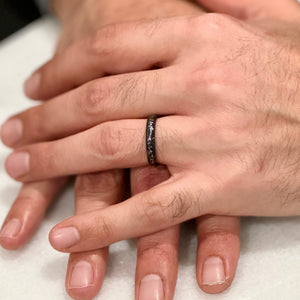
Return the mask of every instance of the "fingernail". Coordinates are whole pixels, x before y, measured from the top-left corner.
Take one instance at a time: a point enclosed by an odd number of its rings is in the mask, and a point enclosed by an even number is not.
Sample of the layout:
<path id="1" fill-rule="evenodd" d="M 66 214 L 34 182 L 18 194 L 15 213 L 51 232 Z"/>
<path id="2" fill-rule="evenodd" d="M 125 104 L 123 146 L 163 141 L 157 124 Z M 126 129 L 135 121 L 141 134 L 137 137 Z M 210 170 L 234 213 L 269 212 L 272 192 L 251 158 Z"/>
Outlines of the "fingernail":
<path id="1" fill-rule="evenodd" d="M 92 266 L 89 262 L 85 261 L 79 261 L 75 266 L 72 272 L 72 273 L 69 286 L 70 289 L 79 288 L 84 288 L 90 286 L 92 286 L 94 279 L 94 274 Z"/>
<path id="2" fill-rule="evenodd" d="M 80 236 L 78 230 L 74 227 L 64 227 L 66 228 L 56 229 L 51 235 L 51 239 L 56 249 L 66 249 L 72 246 L 80 241 Z"/>
<path id="3" fill-rule="evenodd" d="M 15 152 L 17 153 L 12 153 L 7 159 L 6 164 L 6 168 L 9 175 L 14 178 L 17 178 L 22 176 L 29 172 L 30 158 L 29 153 L 25 152 Z"/>
<path id="4" fill-rule="evenodd" d="M 161 279 L 159 275 L 153 274 L 151 274 L 146 276 L 141 280 L 139 292 L 139 300 L 163 300 L 164 298 L 164 293 L 163 284 Z"/>
<path id="5" fill-rule="evenodd" d="M 10 219 L 12 220 L 8 221 L 2 229 L 0 235 L 0 237 L 13 238 L 17 236 L 20 231 L 21 227 L 21 221 L 18 219 Z"/>
<path id="6" fill-rule="evenodd" d="M 203 285 L 211 285 L 211 286 L 225 283 L 226 278 L 225 277 L 225 271 L 223 262 L 221 258 L 216 256 L 212 256 L 212 257 L 207 258 L 203 265 L 202 282 Z"/>
<path id="7" fill-rule="evenodd" d="M 22 137 L 23 131 L 23 126 L 21 120 L 14 118 L 16 119 L 11 119 L 7 121 L 2 125 L 1 130 L 1 138 L 3 142 L 4 143 L 9 146 L 14 144 Z"/>
<path id="8" fill-rule="evenodd" d="M 25 82 L 24 89 L 26 94 L 30 96 L 34 94 L 38 88 L 40 83 L 41 77 L 40 73 L 38 72 L 34 72 Z"/>

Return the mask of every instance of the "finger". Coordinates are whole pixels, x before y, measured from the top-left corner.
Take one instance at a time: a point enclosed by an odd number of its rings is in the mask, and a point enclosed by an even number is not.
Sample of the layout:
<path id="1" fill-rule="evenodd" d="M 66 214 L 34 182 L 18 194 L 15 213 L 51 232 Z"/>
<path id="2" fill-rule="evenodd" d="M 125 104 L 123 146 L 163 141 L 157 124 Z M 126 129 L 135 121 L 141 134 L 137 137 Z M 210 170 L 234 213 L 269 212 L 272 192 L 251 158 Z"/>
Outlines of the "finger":
<path id="1" fill-rule="evenodd" d="M 145 138 L 146 120 L 123 120 L 119 121 L 106 122 L 81 133 L 53 142 L 48 142 L 26 146 L 18 149 L 9 156 L 6 161 L 6 169 L 9 175 L 16 179 L 24 182 L 62 176 L 66 175 L 88 173 L 118 168 L 129 168 L 146 165 L 148 164 L 146 152 L 146 143 Z M 181 161 L 185 163 L 194 161 L 192 155 L 183 150 L 184 146 L 181 140 L 181 136 L 187 136 L 186 143 L 194 144 L 191 138 L 191 131 L 196 130 L 203 148 L 206 142 L 212 143 L 213 137 L 207 137 L 205 119 L 201 120 L 203 123 L 203 132 L 199 129 L 202 124 L 197 123 L 197 130 L 193 124 L 193 119 L 191 118 L 172 116 L 157 119 L 155 142 L 156 142 L 157 161 L 162 164 L 169 165 L 175 164 L 179 167 L 183 163 L 178 162 L 178 156 L 181 156 Z"/>
<path id="2" fill-rule="evenodd" d="M 168 229 L 149 235 L 138 238 L 137 247 L 136 285 L 136 299 L 139 300 L 155 299 L 164 300 L 169 300 L 173 299 L 174 292 L 176 283 L 178 262 L 179 224 Z M 168 179 L 170 175 L 166 167 L 162 166 L 158 167 L 145 167 L 133 169 L 131 172 L 131 179 L 132 193 L 135 194 L 145 191 L 154 186 Z"/>
<path id="3" fill-rule="evenodd" d="M 24 184 L 20 191 L 18 196 L 10 210 L 2 226 L 0 234 L 0 242 L 2 246 L 7 249 L 17 249 L 25 244 L 35 232 L 43 219 L 47 209 L 53 199 L 59 191 L 66 181 L 66 179 L 56 179 L 54 180 L 47 180 L 47 181 Z"/>
<path id="4" fill-rule="evenodd" d="M 179 89 L 173 88 L 179 86 L 180 79 L 180 74 L 174 75 L 175 70 L 162 69 L 159 70 L 114 76 L 94 81 L 70 92 L 59 96 L 43 104 L 29 109 L 9 119 L 1 128 L 1 136 L 2 140 L 6 145 L 15 147 L 31 143 L 56 139 L 71 135 L 91 127 L 108 120 L 139 118 L 152 114 L 158 111 L 163 115 L 174 114 L 178 112 L 178 108 L 181 107 L 181 114 L 184 113 L 182 102 L 182 95 Z M 171 78 L 176 78 L 177 83 Z"/>
<path id="5" fill-rule="evenodd" d="M 171 178 L 167 181 L 152 188 L 148 191 L 138 194 L 126 201 L 99 211 L 95 211 L 70 218 L 55 226 L 50 233 L 50 242 L 55 249 L 65 252 L 77 252 L 100 248 L 117 241 L 149 234 L 160 231 L 202 214 L 207 214 L 208 201 L 204 200 L 204 192 L 197 191 L 194 194 L 195 188 L 192 176 L 185 176 L 182 178 Z M 60 243 L 64 236 L 72 236 L 72 240 L 68 243 Z M 61 238 L 59 240 L 55 239 L 58 234 Z M 197 200 L 193 199 L 197 193 Z M 202 183 L 205 187 L 204 177 Z M 191 191 L 193 186 L 193 193 Z"/>
<path id="6" fill-rule="evenodd" d="M 198 244 L 197 255 L 197 264 L 196 271 L 198 284 L 203 291 L 210 294 L 214 294 L 222 292 L 230 286 L 234 278 L 240 253 L 240 241 L 239 237 L 240 219 L 236 217 L 206 215 L 197 219 Z"/>
<path id="7" fill-rule="evenodd" d="M 295 20 L 299 20 L 299 2 L 296 0 L 279 0 L 275 1 L 265 0 L 243 0 L 237 1 L 215 0 L 196 0 L 207 9 L 213 12 L 224 13 L 229 14 L 238 18 L 243 19 L 261 19 L 272 18 L 289 21 Z"/>
<path id="8" fill-rule="evenodd" d="M 178 254 L 179 232 L 179 225 L 175 225 L 175 226 L 153 234 L 138 239 L 136 278 L 135 292 L 137 300 L 157 299 L 162 300 L 172 300 L 173 298 L 176 284 L 178 267 Z"/>
<path id="9" fill-rule="evenodd" d="M 180 45 L 182 40 L 186 38 L 187 22 L 182 22 L 182 18 L 175 18 L 145 21 L 124 23 L 105 26 L 92 36 L 73 45 L 61 54 L 56 56 L 49 62 L 34 73 L 25 83 L 25 92 L 28 97 L 35 99 L 48 99 L 94 79 L 110 74 L 118 74 L 151 69 L 154 67 L 162 67 L 170 64 L 175 58 L 179 48 L 173 45 Z"/>
<path id="10" fill-rule="evenodd" d="M 101 288 L 104 279 L 108 257 L 108 247 L 80 253 L 75 253 L 71 254 L 69 259 L 66 277 L 66 289 L 72 298 L 84 300 L 94 298 L 98 293 Z M 102 209 L 108 206 L 119 202 L 122 198 L 123 184 L 123 171 L 119 170 L 78 176 L 75 185 L 75 215 L 88 212 L 99 209 Z"/>

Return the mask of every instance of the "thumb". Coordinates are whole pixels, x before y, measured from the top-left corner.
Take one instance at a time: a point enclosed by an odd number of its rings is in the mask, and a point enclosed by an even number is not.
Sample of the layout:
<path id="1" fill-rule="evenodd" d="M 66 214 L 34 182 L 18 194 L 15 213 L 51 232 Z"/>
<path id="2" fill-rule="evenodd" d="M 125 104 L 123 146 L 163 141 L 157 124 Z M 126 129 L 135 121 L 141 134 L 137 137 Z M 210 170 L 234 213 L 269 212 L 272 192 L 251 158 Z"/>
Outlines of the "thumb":
<path id="1" fill-rule="evenodd" d="M 195 0 L 200 4 L 210 11 L 220 13 L 224 13 L 229 14 L 237 18 L 242 19 L 276 19 L 288 21 L 299 20 L 300 18 L 300 3 L 296 0 L 232 0 Z"/>

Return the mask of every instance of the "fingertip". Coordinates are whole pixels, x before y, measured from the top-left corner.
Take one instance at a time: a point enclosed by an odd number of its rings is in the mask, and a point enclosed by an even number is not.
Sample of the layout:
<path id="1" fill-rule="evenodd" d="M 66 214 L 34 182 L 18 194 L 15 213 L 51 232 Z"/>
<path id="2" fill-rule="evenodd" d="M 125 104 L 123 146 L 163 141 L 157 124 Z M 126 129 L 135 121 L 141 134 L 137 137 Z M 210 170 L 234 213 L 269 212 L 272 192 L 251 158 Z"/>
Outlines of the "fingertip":
<path id="1" fill-rule="evenodd" d="M 75 253 L 71 254 L 69 259 L 65 283 L 65 287 L 67 292 L 73 299 L 84 300 L 90 300 L 97 296 L 102 287 L 103 282 L 105 275 L 108 257 L 108 248 L 103 248 L 96 250 L 87 252 Z"/>
<path id="2" fill-rule="evenodd" d="M 2 143 L 9 147 L 13 147 L 21 138 L 23 134 L 23 124 L 21 120 L 17 118 L 14 118 L 16 117 L 8 119 L 5 123 L 3 123 L 0 130 L 0 134 Z"/>
<path id="3" fill-rule="evenodd" d="M 39 71 L 35 71 L 25 82 L 24 85 L 24 92 L 26 96 L 32 99 L 37 100 L 38 100 L 38 90 L 40 85 L 41 79 L 41 75 Z"/>
<path id="4" fill-rule="evenodd" d="M 60 249 L 57 249 L 57 248 L 53 239 L 54 232 L 56 229 L 58 225 L 58 224 L 54 226 L 50 231 L 48 235 L 48 240 L 50 244 L 55 250 L 60 251 Z"/>
<path id="5" fill-rule="evenodd" d="M 226 281 L 225 283 L 212 286 L 207 285 L 203 285 L 198 282 L 200 289 L 204 292 L 208 294 L 219 294 L 223 292 L 229 288 L 232 282 L 232 280 L 230 281 Z"/>
<path id="6" fill-rule="evenodd" d="M 89 262 L 85 260 L 81 260 L 81 261 L 74 263 L 69 277 L 66 281 L 66 289 L 68 293 L 73 299 L 84 300 L 89 300 L 93 298 L 97 295 L 98 291 L 95 291 L 95 287 L 94 278 L 95 278 L 94 271 L 94 266 Z"/>
<path id="7" fill-rule="evenodd" d="M 4 225 L 1 230 L 0 237 L 0 243 L 2 247 L 8 250 L 16 250 L 20 248 L 25 242 L 24 237 L 22 240 L 21 232 L 22 222 L 18 219 L 12 219 L 7 222 Z"/>
<path id="8" fill-rule="evenodd" d="M 50 231 L 49 236 L 49 241 L 52 247 L 57 250 L 60 251 L 64 252 L 68 252 L 69 249 L 74 246 L 79 242 L 80 242 L 80 234 L 78 230 L 73 226 L 62 227 L 61 223 L 59 226 L 56 226 Z"/>
<path id="9" fill-rule="evenodd" d="M 22 181 L 18 179 L 29 172 L 30 166 L 30 156 L 28 152 L 22 151 L 15 151 L 8 156 L 5 162 L 5 167 L 7 174 L 13 178 L 14 179 L 20 181 Z"/>
<path id="10" fill-rule="evenodd" d="M 0 237 L 0 244 L 2 247 L 3 248 L 7 250 L 17 250 L 23 246 L 25 244 L 19 241 L 21 240 L 14 238 L 4 237 Z"/>
<path id="11" fill-rule="evenodd" d="M 82 288 L 78 289 L 67 289 L 67 294 L 68 292 L 69 296 L 75 300 L 91 300 L 97 296 L 97 294 L 92 296 L 91 295 L 91 288 Z"/>
<path id="12" fill-rule="evenodd" d="M 222 292 L 227 289 L 230 285 L 232 280 L 226 273 L 226 267 L 224 263 L 225 262 L 224 258 L 217 256 L 211 256 L 207 257 L 200 268 L 201 268 L 200 272 L 197 272 L 197 280 L 200 288 L 205 292 L 209 294 L 217 294 Z"/>
<path id="13" fill-rule="evenodd" d="M 197 268 L 196 272 L 198 285 L 205 293 L 212 294 L 217 294 L 222 292 L 229 288 L 234 278 L 238 262 L 240 250 L 240 241 L 237 235 L 230 233 L 225 233 L 220 236 L 213 234 L 202 241 L 198 247 L 197 260 Z"/>

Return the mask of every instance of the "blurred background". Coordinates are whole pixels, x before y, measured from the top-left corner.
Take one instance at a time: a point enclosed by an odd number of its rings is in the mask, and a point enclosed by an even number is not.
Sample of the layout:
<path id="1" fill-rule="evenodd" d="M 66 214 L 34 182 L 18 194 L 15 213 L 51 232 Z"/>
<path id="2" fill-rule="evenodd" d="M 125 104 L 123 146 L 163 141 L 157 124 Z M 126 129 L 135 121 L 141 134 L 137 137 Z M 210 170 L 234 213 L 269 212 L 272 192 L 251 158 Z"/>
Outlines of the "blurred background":
<path id="1" fill-rule="evenodd" d="M 0 40 L 2 40 L 11 34 L 15 32 L 23 27 L 41 16 L 41 13 L 34 0 L 0 0 Z"/>

